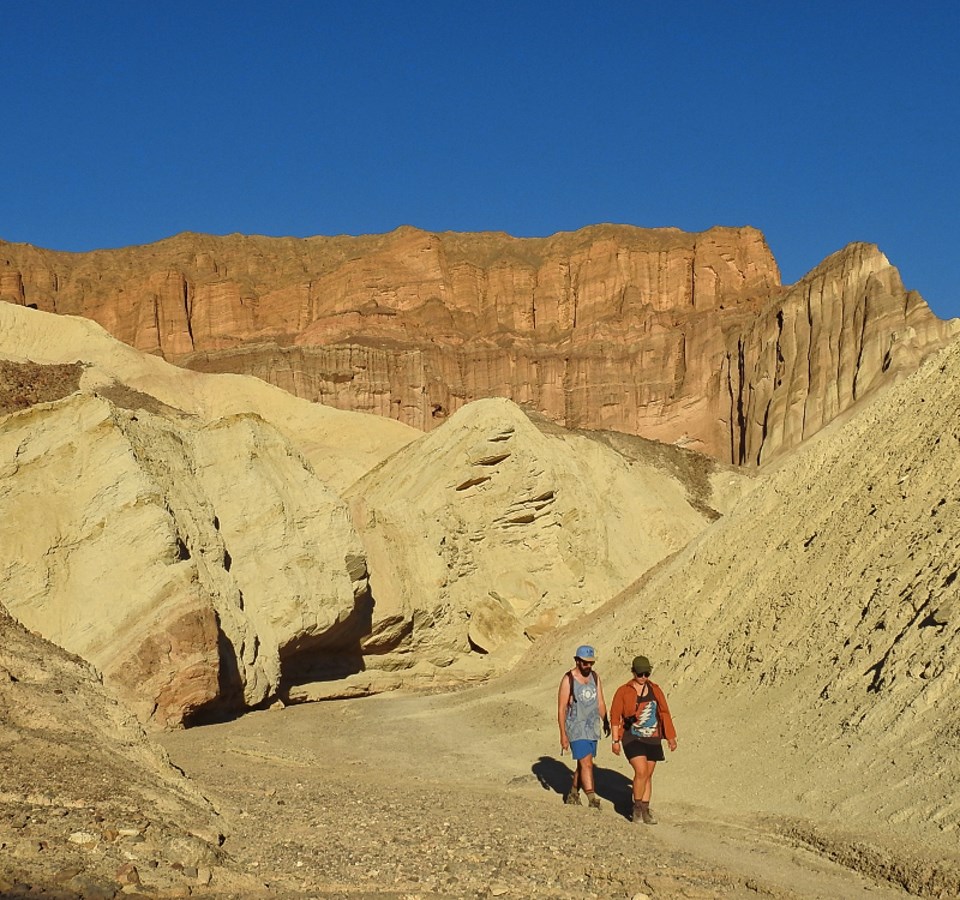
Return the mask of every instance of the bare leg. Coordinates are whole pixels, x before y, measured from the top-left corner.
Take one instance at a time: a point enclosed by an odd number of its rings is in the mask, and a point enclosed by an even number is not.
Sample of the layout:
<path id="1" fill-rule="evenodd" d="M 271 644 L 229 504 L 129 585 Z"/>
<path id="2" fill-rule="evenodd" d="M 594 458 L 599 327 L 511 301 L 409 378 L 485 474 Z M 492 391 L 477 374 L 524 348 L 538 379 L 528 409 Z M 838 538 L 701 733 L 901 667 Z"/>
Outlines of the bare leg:
<path id="1" fill-rule="evenodd" d="M 633 798 L 635 802 L 641 801 L 649 802 L 652 789 L 652 778 L 657 762 L 649 760 L 643 756 L 636 756 L 630 760 L 635 773 L 633 781 Z"/>
<path id="2" fill-rule="evenodd" d="M 594 792 L 593 756 L 589 755 L 578 761 L 577 774 L 575 777 L 575 782 L 579 774 L 579 781 L 586 792 L 590 793 Z"/>

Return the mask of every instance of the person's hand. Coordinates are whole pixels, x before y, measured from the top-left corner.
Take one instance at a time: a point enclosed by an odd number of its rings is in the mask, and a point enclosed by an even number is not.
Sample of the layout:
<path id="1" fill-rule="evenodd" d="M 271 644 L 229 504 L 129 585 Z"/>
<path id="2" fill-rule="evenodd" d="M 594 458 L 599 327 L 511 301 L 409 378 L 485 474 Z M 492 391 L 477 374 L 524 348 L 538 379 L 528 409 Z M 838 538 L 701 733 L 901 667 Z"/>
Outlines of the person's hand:
<path id="1" fill-rule="evenodd" d="M 560 739 L 561 749 L 561 756 L 565 751 L 569 751 L 570 747 L 570 744 L 566 734 L 562 734 Z"/>
<path id="2" fill-rule="evenodd" d="M 603 733 L 605 737 L 609 737 L 611 733 L 609 718 L 606 714 L 602 719 L 603 729 Z"/>
<path id="3" fill-rule="evenodd" d="M 621 743 L 618 741 L 614 741 L 612 744 L 612 751 L 614 754 L 619 756 L 621 753 Z"/>
<path id="4" fill-rule="evenodd" d="M 674 752 L 677 748 L 677 739 L 668 739 L 668 745 L 670 750 Z"/>

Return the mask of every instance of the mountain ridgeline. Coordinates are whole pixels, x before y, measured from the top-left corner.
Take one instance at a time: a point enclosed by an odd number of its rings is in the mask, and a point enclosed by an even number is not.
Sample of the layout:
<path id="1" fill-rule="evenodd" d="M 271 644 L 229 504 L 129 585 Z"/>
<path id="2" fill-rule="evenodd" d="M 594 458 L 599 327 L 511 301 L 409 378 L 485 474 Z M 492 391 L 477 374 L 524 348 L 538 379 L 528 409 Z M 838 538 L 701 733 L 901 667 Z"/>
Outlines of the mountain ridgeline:
<path id="1" fill-rule="evenodd" d="M 429 233 L 406 226 L 386 235 L 290 238 L 185 234 L 147 246 L 71 254 L 0 242 L 0 300 L 93 319 L 126 344 L 196 371 L 252 374 L 298 396 L 340 409 L 374 413 L 429 431 L 469 401 L 489 397 L 509 398 L 567 427 L 613 430 L 688 447 L 737 465 L 765 463 L 802 442 L 877 388 L 910 371 L 957 333 L 960 323 L 937 320 L 919 295 L 905 289 L 895 268 L 875 246 L 858 242 L 829 257 L 792 287 L 781 286 L 778 267 L 761 233 L 752 228 L 714 228 L 701 233 L 602 225 L 544 238 L 514 238 L 502 233 Z"/>

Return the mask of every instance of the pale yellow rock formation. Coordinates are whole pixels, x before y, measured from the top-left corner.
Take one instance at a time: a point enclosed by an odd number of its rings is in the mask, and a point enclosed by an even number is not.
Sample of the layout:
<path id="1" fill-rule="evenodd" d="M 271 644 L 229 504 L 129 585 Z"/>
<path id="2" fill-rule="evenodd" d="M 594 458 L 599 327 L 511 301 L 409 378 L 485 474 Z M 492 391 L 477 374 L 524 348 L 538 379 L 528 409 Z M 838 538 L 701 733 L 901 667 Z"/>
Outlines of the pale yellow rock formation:
<path id="1" fill-rule="evenodd" d="M 667 454 L 676 467 L 678 458 L 693 461 L 702 471 L 686 479 L 661 456 L 668 448 L 656 449 L 641 439 L 569 432 L 545 422 L 539 429 L 513 402 L 490 399 L 467 405 L 434 431 L 399 452 L 356 483 L 347 494 L 368 556 L 375 605 L 371 633 L 363 642 L 368 667 L 391 669 L 424 662 L 458 672 L 490 674 L 511 664 L 534 638 L 597 607 L 663 558 L 683 547 L 719 514 L 708 505 L 713 496 L 710 480 L 711 461 L 675 450 Z M 742 483 L 742 479 L 727 471 L 722 477 Z M 616 440 L 633 446 L 616 448 Z"/>
<path id="2" fill-rule="evenodd" d="M 690 446 L 735 464 L 765 462 L 789 449 L 946 341 L 958 325 L 939 322 L 917 295 L 905 291 L 895 270 L 873 245 L 854 244 L 826 261 L 791 290 L 781 289 L 778 268 L 761 234 L 753 228 L 714 228 L 702 233 L 603 225 L 541 239 L 516 239 L 504 234 L 433 234 L 406 227 L 382 236 L 294 239 L 184 235 L 147 246 L 69 255 L 0 242 L 0 300 L 89 317 L 132 346 L 202 370 L 252 373 L 297 395 L 335 407 L 371 412 L 428 430 L 471 400 L 498 395 L 532 406 L 566 426 L 617 430 Z"/>
<path id="3" fill-rule="evenodd" d="M 755 489 L 726 516 L 601 615 L 574 631 L 541 662 L 555 668 L 566 663 L 572 640 L 596 642 L 608 680 L 618 668 L 626 681 L 630 658 L 641 652 L 654 661 L 654 679 L 667 686 L 682 744 L 671 764 L 671 777 L 682 777 L 692 798 L 708 770 L 711 797 L 805 818 L 829 810 L 833 819 L 877 827 L 909 824 L 911 834 L 955 835 L 960 829 L 960 726 L 960 343 L 956 342 L 926 362 L 916 374 L 885 390 L 846 424 L 837 423 L 769 470 Z"/>
<path id="4" fill-rule="evenodd" d="M 295 443 L 322 479 L 340 490 L 402 446 L 419 436 L 417 430 L 387 419 L 348 413 L 300 400 L 257 379 L 228 375 L 213 377 L 185 370 L 119 343 L 94 322 L 66 315 L 55 319 L 36 310 L 0 303 L 0 356 L 9 360 L 29 360 L 46 365 L 80 361 L 84 369 L 80 385 L 83 390 L 109 394 L 116 383 L 140 392 L 139 405 L 153 400 L 211 423 L 229 415 L 254 413 Z"/>
<path id="5" fill-rule="evenodd" d="M 5 549 L 0 576 L 0 601 L 28 627 L 94 663 L 124 694 L 142 720 L 170 726 L 213 709 L 241 708 L 259 703 L 283 689 L 282 662 L 289 671 L 303 666 L 303 657 L 322 643 L 327 666 L 353 666 L 369 603 L 364 554 L 341 500 L 315 476 L 298 452 L 272 428 L 253 416 L 228 418 L 206 427 L 185 417 L 167 418 L 140 409 L 126 410 L 96 396 L 81 393 L 7 416 L 0 428 L 0 543 Z"/>
<path id="6" fill-rule="evenodd" d="M 191 373 L 123 346 L 89 321 L 0 304 L 0 350 L 11 386 L 0 393 L 7 414 L 0 429 L 0 537 L 11 550 L 3 562 L 0 597 L 25 624 L 92 661 L 124 692 L 143 720 L 168 725 L 266 701 L 390 690 L 402 669 L 405 682 L 470 680 L 508 666 L 530 641 L 602 602 L 707 526 L 742 488 L 745 478 L 695 454 L 619 434 L 572 434 L 542 418 L 536 425 L 510 400 L 489 400 L 470 405 L 407 447 L 412 429 L 379 418 L 317 407 L 249 378 Z M 302 427 L 313 464 L 261 414 L 295 437 Z M 350 516 L 338 492 L 370 468 L 349 490 Z M 318 681 L 344 681 L 337 687 L 300 687 Z"/>

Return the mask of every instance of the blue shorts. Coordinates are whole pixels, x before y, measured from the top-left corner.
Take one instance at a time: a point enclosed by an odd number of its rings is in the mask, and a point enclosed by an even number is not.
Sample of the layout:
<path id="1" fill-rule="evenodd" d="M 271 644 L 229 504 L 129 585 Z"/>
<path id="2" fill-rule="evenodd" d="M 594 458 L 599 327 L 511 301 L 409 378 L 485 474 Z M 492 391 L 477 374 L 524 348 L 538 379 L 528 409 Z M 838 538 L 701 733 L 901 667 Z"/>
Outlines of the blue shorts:
<path id="1" fill-rule="evenodd" d="M 594 740 L 574 740 L 570 742 L 571 755 L 573 759 L 579 760 L 588 756 L 595 756 L 597 751 L 598 741 Z"/>

